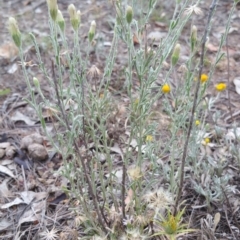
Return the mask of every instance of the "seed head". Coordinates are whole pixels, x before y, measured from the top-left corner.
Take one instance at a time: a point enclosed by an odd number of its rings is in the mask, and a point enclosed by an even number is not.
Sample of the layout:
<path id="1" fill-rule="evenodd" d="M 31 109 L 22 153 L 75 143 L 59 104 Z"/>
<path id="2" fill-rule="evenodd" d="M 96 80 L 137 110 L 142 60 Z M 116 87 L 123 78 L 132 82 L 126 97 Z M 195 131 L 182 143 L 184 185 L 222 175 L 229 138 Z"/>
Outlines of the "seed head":
<path id="1" fill-rule="evenodd" d="M 152 191 L 148 193 L 143 196 L 143 200 L 146 202 L 149 209 L 154 209 L 152 210 L 160 209 L 164 209 L 168 208 L 172 203 L 173 205 L 173 198 L 171 194 L 167 191 L 161 188 L 160 189 L 153 191 Z"/>
<path id="2" fill-rule="evenodd" d="M 10 17 L 8 21 L 8 28 L 14 42 L 17 47 L 20 47 L 21 45 L 21 34 L 18 27 L 16 19 L 12 17 Z"/>
<path id="3" fill-rule="evenodd" d="M 137 181 L 139 179 L 143 176 L 141 170 L 141 168 L 137 166 L 138 167 L 135 167 L 131 168 L 127 171 L 129 176 L 133 181 Z"/>
<path id="4" fill-rule="evenodd" d="M 98 78 L 100 76 L 101 72 L 99 68 L 95 65 L 92 65 L 90 69 L 88 70 L 87 75 L 88 77 L 92 79 L 93 78 Z"/>
<path id="5" fill-rule="evenodd" d="M 203 15 L 203 13 L 201 9 L 195 4 L 195 5 L 190 6 L 187 8 L 186 9 L 184 12 L 184 15 L 192 15 L 194 13 L 197 15 Z"/>
<path id="6" fill-rule="evenodd" d="M 56 21 L 58 13 L 58 9 L 57 0 L 47 0 L 48 10 L 49 8 L 50 15 L 53 21 Z"/>

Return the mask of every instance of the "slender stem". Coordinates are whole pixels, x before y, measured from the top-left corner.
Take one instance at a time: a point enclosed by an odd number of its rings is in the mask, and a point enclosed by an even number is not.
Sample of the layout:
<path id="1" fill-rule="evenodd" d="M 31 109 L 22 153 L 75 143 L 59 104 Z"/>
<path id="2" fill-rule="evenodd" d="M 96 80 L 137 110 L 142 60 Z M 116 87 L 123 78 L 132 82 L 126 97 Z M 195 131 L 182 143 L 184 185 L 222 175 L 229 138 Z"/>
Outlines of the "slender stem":
<path id="1" fill-rule="evenodd" d="M 83 168 L 83 173 L 86 179 L 89 189 L 90 195 L 92 198 L 93 202 L 98 218 L 99 222 L 102 227 L 104 232 L 107 233 L 106 224 L 105 226 L 104 220 L 105 218 L 103 217 L 99 208 L 99 204 L 96 196 L 94 192 L 90 177 L 89 176 L 85 162 L 83 157 L 80 151 L 77 143 L 75 139 L 74 138 L 73 145 L 74 143 L 74 147 L 81 162 L 81 164 Z M 53 77 L 55 88 L 58 104 L 63 118 L 67 127 L 68 131 L 71 131 L 71 128 L 67 117 L 66 116 L 65 111 L 61 102 L 55 75 L 54 66 L 53 61 L 52 64 Z"/>
<path id="2" fill-rule="evenodd" d="M 231 105 L 231 95 L 229 90 L 230 82 L 230 70 L 229 55 L 228 40 L 228 34 L 226 37 L 226 44 L 227 60 L 227 75 L 228 87 L 227 94 L 228 104 L 228 108 L 230 115 L 232 123 L 233 123 L 233 115 Z"/>
<path id="3" fill-rule="evenodd" d="M 203 68 L 204 60 L 205 46 L 207 38 L 210 29 L 210 22 L 212 18 L 214 10 L 216 6 L 218 0 L 213 0 L 211 5 L 209 11 L 207 22 L 202 41 L 200 64 L 199 70 L 198 79 L 194 95 L 194 100 L 192 108 L 190 121 L 187 133 L 187 136 L 186 141 L 184 145 L 183 153 L 181 161 L 180 176 L 180 181 L 176 199 L 174 209 L 174 216 L 176 216 L 177 212 L 177 206 L 178 208 L 180 198 L 182 194 L 184 179 L 185 172 L 184 171 L 187 154 L 188 146 L 192 129 L 194 118 L 194 114 L 196 110 L 199 91 L 200 85 L 200 80 Z"/>

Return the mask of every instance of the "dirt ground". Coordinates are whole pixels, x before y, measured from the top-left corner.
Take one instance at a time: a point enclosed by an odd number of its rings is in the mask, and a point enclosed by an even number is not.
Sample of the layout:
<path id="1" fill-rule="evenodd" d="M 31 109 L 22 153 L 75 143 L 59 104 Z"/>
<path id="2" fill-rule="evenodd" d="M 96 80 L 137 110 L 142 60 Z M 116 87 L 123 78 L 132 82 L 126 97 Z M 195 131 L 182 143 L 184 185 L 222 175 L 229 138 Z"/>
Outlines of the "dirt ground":
<path id="1" fill-rule="evenodd" d="M 41 133 L 41 127 L 36 115 L 24 99 L 30 96 L 23 76 L 16 49 L 12 42 L 6 26 L 7 21 L 9 16 L 13 16 L 17 19 L 19 27 L 23 33 L 25 56 L 25 60 L 28 64 L 28 75 L 38 77 L 43 91 L 46 95 L 51 95 L 50 90 L 35 64 L 36 58 L 27 33 L 32 31 L 39 40 L 42 54 L 45 63 L 51 68 L 51 52 L 49 55 L 49 41 L 47 37 L 49 33 L 46 0 L 1 0 L 0 5 L 0 109 L 0 144 L 8 142 L 19 149 L 23 138 L 33 133 Z M 0 196 L 0 206 L 10 202 L 16 197 L 15 192 L 24 192 L 25 188 L 24 183 L 28 184 L 27 188 L 34 192 L 52 192 L 48 197 L 48 202 L 58 204 L 58 208 L 49 208 L 50 216 L 70 234 L 76 240 L 77 230 L 73 230 L 72 214 L 68 211 L 66 195 L 62 193 L 59 180 L 55 178 L 49 169 L 58 169 L 62 164 L 61 159 L 54 153 L 49 154 L 49 159 L 45 162 L 38 161 L 30 171 L 25 170 L 25 178 L 22 172 L 25 165 L 19 156 L 20 152 L 15 149 L 10 152 L 0 159 L 0 167 L 9 165 L 14 175 L 6 180 L 5 170 L 0 168 L 0 186 L 5 186 L 5 194 L 11 197 Z M 227 83 L 228 89 L 220 97 L 207 118 L 209 125 L 213 124 L 213 116 L 217 110 L 223 112 L 217 122 L 219 126 L 230 130 L 234 121 L 239 128 L 240 116 L 240 91 L 237 93 L 236 79 L 240 79 L 240 4 L 233 16 L 227 42 L 228 46 L 224 45 L 222 50 L 227 54 L 219 63 L 210 83 L 206 97 L 216 94 L 213 90 L 215 85 L 220 82 Z M 62 10 L 64 17 L 68 19 L 67 7 L 69 3 L 73 3 L 82 12 L 81 29 L 81 42 L 86 42 L 87 34 L 91 21 L 95 20 L 97 24 L 97 32 L 96 39 L 98 46 L 97 54 L 93 52 L 89 66 L 94 65 L 103 70 L 106 53 L 110 49 L 109 44 L 113 36 L 114 11 L 110 1 L 98 0 L 71 1 L 65 0 L 58 0 L 58 7 Z M 222 206 L 214 206 L 213 214 L 221 211 L 222 219 L 216 231 L 216 239 L 240 239 L 240 182 L 239 167 L 232 165 L 230 167 L 234 174 L 232 185 L 236 186 L 236 194 L 234 199 L 226 200 Z M 18 223 L 21 212 L 25 209 L 17 210 L 13 205 L 0 210 L 0 219 L 0 239 L 23 239 L 20 235 L 24 232 L 30 236 L 26 239 L 34 239 L 32 234 L 37 231 L 38 223 L 34 221 L 30 224 L 27 218 L 21 219 L 23 225 L 20 233 Z M 220 0 L 212 22 L 212 29 L 208 42 L 208 50 L 206 56 L 205 73 L 209 70 L 209 63 L 214 61 L 222 35 L 224 31 L 233 0 Z M 158 5 L 152 16 L 148 28 L 148 33 L 166 32 L 169 21 L 168 16 L 172 16 L 173 10 L 172 0 Z M 122 84 L 119 74 L 124 67 L 126 60 L 126 51 L 121 44 L 118 54 L 110 88 L 111 92 L 119 93 L 118 98 L 123 92 L 121 88 Z M 200 6 L 203 12 L 203 16 L 195 16 L 193 23 L 198 27 L 200 37 L 205 26 L 209 6 L 211 1 L 204 1 Z M 181 57 L 180 61 L 184 61 L 188 55 L 188 49 L 184 48 L 184 44 L 189 41 L 190 23 L 184 30 L 179 40 L 182 46 Z M 198 219 L 207 215 L 206 211 L 195 209 Z M 72 30 L 68 27 L 65 32 L 69 38 L 72 34 Z M 33 195 L 34 198 L 40 198 L 45 196 Z M 44 136 L 43 143 L 48 144 Z M 200 196 L 199 205 L 203 202 Z M 57 211 L 62 213 L 58 216 Z"/>

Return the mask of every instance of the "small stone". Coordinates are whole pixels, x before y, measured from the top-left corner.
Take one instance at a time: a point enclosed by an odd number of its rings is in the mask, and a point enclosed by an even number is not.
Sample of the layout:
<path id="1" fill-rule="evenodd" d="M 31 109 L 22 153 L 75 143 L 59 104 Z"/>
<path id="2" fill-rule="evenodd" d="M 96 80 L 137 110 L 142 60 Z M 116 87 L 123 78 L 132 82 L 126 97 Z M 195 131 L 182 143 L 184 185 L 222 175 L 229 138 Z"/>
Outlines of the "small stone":
<path id="1" fill-rule="evenodd" d="M 23 149 L 27 149 L 29 145 L 33 143 L 31 136 L 30 135 L 28 136 L 24 136 L 26 137 L 22 138 L 20 148 Z"/>
<path id="2" fill-rule="evenodd" d="M 48 154 L 44 146 L 41 145 L 37 143 L 33 143 L 29 145 L 28 148 L 29 155 L 33 160 L 38 161 L 43 161 L 48 159 Z"/>
<path id="3" fill-rule="evenodd" d="M 43 138 L 40 134 L 36 133 L 29 135 L 32 137 L 33 143 L 35 143 L 42 144 L 43 142 Z"/>
<path id="4" fill-rule="evenodd" d="M 1 144 L 0 142 L 0 147 L 1 149 L 5 149 L 9 147 L 10 145 L 10 143 L 8 142 L 2 142 Z"/>
<path id="5" fill-rule="evenodd" d="M 19 148 L 23 149 L 27 149 L 29 145 L 33 144 L 34 143 L 42 144 L 43 142 L 43 138 L 40 134 L 36 133 L 33 133 L 33 134 L 26 136 L 23 138 L 22 137 L 21 143 L 21 147 Z"/>
<path id="6" fill-rule="evenodd" d="M 16 148 L 13 146 L 9 146 L 6 150 L 6 156 L 10 158 L 12 158 L 14 155 L 16 151 Z"/>
<path id="7" fill-rule="evenodd" d="M 5 150 L 0 148 L 0 159 L 4 157 L 5 153 Z"/>
<path id="8" fill-rule="evenodd" d="M 233 59 L 237 62 L 239 62 L 240 60 L 240 52 L 237 52 L 233 54 Z"/>

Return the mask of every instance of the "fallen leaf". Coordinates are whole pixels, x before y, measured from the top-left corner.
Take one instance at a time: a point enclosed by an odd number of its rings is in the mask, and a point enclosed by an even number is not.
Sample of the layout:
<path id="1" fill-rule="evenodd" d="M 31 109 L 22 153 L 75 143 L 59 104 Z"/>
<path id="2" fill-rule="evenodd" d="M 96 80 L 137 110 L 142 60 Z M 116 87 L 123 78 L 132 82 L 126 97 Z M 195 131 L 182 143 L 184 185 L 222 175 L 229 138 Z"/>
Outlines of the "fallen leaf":
<path id="1" fill-rule="evenodd" d="M 8 227 L 14 225 L 12 224 L 14 223 L 10 222 L 4 218 L 4 220 L 3 218 L 0 222 L 0 231 L 7 229 Z"/>
<path id="2" fill-rule="evenodd" d="M 22 223 L 29 222 L 41 221 L 43 212 L 47 211 L 46 210 L 46 203 L 45 201 L 41 201 L 41 202 L 34 203 L 32 204 L 30 209 L 24 212 L 22 216 L 20 218 L 18 224 L 19 227 Z"/>
<path id="3" fill-rule="evenodd" d="M 18 66 L 15 62 L 8 70 L 7 72 L 10 74 L 14 74 L 18 69 Z"/>
<path id="4" fill-rule="evenodd" d="M 215 232 L 217 226 L 221 218 L 221 214 L 220 213 L 216 213 L 214 217 L 214 221 L 213 232 Z"/>
<path id="5" fill-rule="evenodd" d="M 32 202 L 34 199 L 34 201 L 38 201 L 43 199 L 47 197 L 47 193 L 45 192 L 39 192 L 27 191 L 23 191 L 25 192 L 21 192 L 20 195 L 21 197 L 24 201 L 24 203 L 28 204 Z"/>
<path id="6" fill-rule="evenodd" d="M 136 34 L 134 32 L 133 38 L 133 42 L 134 46 L 140 45 L 139 44 L 139 40 Z"/>
<path id="7" fill-rule="evenodd" d="M 233 84 L 234 82 L 236 92 L 240 95 L 240 79 L 239 78 L 235 78 L 233 81 Z"/>
<path id="8" fill-rule="evenodd" d="M 28 117 L 21 113 L 22 112 L 17 111 L 11 118 L 11 120 L 15 122 L 22 121 L 26 123 L 27 125 L 31 126 L 35 125 L 35 122 L 33 121 Z"/>
<path id="9" fill-rule="evenodd" d="M 7 197 L 11 196 L 11 192 L 9 191 L 7 183 L 8 183 L 9 179 L 5 179 L 0 185 L 0 193 L 1 197 L 3 197 L 7 198 Z"/>
<path id="10" fill-rule="evenodd" d="M 207 44 L 207 49 L 211 52 L 217 52 L 219 48 L 219 47 L 214 45 L 210 43 Z"/>
<path id="11" fill-rule="evenodd" d="M 14 175 L 7 167 L 0 165 L 0 172 L 1 172 L 8 175 L 9 176 L 15 179 L 16 177 Z"/>
<path id="12" fill-rule="evenodd" d="M 126 207 L 130 205 L 129 204 L 132 202 L 133 196 L 133 190 L 130 188 L 127 193 L 127 198 L 126 196 L 125 201 Z"/>
<path id="13" fill-rule="evenodd" d="M 21 204 L 24 204 L 24 201 L 21 199 L 17 197 L 18 198 L 16 198 L 11 202 L 4 204 L 1 206 L 1 209 L 7 209 L 13 206 Z"/>

